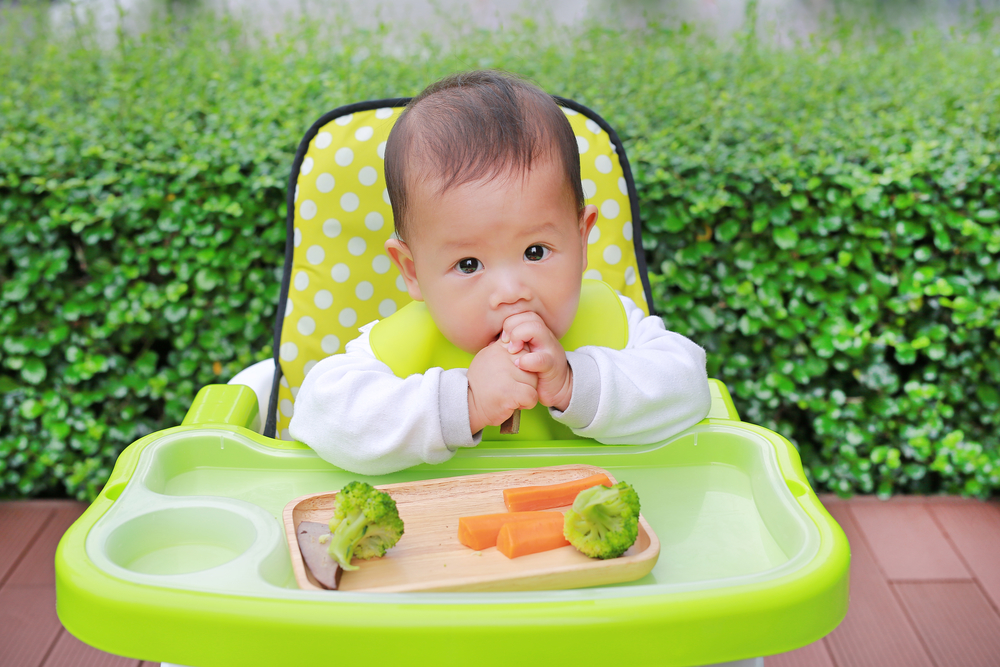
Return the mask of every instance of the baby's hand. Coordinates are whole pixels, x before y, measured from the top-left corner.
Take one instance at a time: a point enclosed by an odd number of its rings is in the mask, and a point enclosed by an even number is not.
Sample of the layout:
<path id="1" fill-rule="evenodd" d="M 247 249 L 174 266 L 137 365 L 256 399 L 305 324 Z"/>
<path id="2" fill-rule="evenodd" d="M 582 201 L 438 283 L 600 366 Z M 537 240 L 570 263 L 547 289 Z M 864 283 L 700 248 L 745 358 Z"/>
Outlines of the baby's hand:
<path id="1" fill-rule="evenodd" d="M 469 386 L 468 399 L 471 432 L 475 434 L 487 425 L 501 425 L 515 410 L 533 408 L 538 402 L 537 386 L 538 378 L 534 373 L 519 369 L 514 362 L 520 355 L 509 353 L 506 346 L 496 341 L 479 351 L 474 358 L 467 372 Z"/>
<path id="2" fill-rule="evenodd" d="M 573 383 L 572 371 L 567 361 L 565 352 L 560 342 L 535 312 L 525 312 L 508 317 L 504 322 L 500 341 L 515 358 L 514 363 L 522 370 L 537 374 L 537 389 L 538 401 L 544 405 L 563 411 L 567 409 L 572 395 Z"/>

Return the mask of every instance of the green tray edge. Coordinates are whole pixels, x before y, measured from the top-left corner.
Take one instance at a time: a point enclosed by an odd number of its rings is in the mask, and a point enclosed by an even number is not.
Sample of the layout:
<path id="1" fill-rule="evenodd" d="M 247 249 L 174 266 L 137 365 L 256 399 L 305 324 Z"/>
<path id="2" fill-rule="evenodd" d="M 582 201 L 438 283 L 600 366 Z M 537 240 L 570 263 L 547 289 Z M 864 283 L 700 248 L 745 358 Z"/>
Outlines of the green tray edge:
<path id="1" fill-rule="evenodd" d="M 150 434 L 132 444 L 122 453 L 103 492 L 61 539 L 56 554 L 57 614 L 67 630 L 86 643 L 109 652 L 134 658 L 213 667 L 296 664 L 327 656 L 342 660 L 371 659 L 374 645 L 380 660 L 404 660 L 412 664 L 509 665 L 510 658 L 501 651 L 483 651 L 483 647 L 515 638 L 522 647 L 518 661 L 524 665 L 549 665 L 577 661 L 620 660 L 674 667 L 709 664 L 784 652 L 811 643 L 831 632 L 847 614 L 850 554 L 847 538 L 808 485 L 796 449 L 784 438 L 766 429 L 741 422 L 740 427 L 763 434 L 774 444 L 779 466 L 792 494 L 820 532 L 820 547 L 814 559 L 794 573 L 764 583 L 665 595 L 547 603 L 391 604 L 353 602 L 349 607 L 325 601 L 279 600 L 185 591 L 140 585 L 112 577 L 84 558 L 86 535 L 117 498 L 135 470 L 143 449 L 160 437 L 206 426 L 199 421 Z M 214 426 L 270 445 L 272 441 L 231 422 Z M 254 418 L 247 410 L 229 410 L 243 424 Z M 709 418 L 705 423 L 732 424 L 734 420 Z M 733 400 L 719 382 L 730 407 Z"/>

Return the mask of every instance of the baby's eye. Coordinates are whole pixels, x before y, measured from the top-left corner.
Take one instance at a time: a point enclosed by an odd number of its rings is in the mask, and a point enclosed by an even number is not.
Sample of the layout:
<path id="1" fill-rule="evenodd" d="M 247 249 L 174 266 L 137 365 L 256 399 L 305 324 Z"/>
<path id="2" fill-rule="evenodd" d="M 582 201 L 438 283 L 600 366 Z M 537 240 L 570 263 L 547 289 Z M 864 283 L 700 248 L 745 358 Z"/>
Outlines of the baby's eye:
<path id="1" fill-rule="evenodd" d="M 456 263 L 456 268 L 461 272 L 467 274 L 472 274 L 482 268 L 482 264 L 477 258 L 465 258 Z"/>
<path id="2" fill-rule="evenodd" d="M 541 245 L 532 245 L 525 250 L 524 255 L 525 259 L 532 262 L 540 261 L 548 256 L 550 249 Z"/>

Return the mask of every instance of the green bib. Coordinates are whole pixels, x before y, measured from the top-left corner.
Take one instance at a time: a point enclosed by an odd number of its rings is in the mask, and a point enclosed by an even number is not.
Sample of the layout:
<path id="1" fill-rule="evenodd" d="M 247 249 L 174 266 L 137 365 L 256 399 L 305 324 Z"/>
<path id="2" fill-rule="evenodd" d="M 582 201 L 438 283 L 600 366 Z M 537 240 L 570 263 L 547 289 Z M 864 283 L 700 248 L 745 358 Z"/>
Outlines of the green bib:
<path id="1" fill-rule="evenodd" d="M 456 347 L 442 335 L 433 321 L 424 303 L 415 301 L 408 304 L 389 317 L 380 321 L 370 330 L 369 339 L 374 355 L 391 369 L 396 376 L 404 378 L 437 367 L 445 369 L 468 368 L 474 356 Z M 565 350 L 570 351 L 589 345 L 623 349 L 628 341 L 627 315 L 617 293 L 607 283 L 587 279 L 582 282 L 579 308 L 570 329 L 560 340 Z M 518 440 L 533 441 L 578 439 L 571 429 L 552 419 L 546 407 L 539 404 L 530 410 L 522 411 L 519 434 L 501 435 L 498 426 L 489 426 L 484 429 L 483 440 Z"/>

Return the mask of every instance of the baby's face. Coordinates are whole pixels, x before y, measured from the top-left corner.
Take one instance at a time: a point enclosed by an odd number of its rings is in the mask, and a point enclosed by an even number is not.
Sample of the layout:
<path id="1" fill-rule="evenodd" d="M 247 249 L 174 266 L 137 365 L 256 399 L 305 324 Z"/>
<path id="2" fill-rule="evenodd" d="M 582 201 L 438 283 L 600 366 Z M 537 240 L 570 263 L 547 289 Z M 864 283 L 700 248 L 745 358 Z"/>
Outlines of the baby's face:
<path id="1" fill-rule="evenodd" d="M 391 238 L 385 248 L 400 269 L 412 298 L 425 302 L 437 326 L 450 342 L 473 355 L 498 337 L 506 317 L 526 311 L 537 313 L 557 338 L 565 334 L 574 318 L 578 307 L 582 276 L 586 268 L 587 239 L 597 217 L 596 207 L 590 205 L 579 215 L 561 168 L 552 159 L 537 164 L 526 176 L 463 184 L 437 195 L 437 183 L 423 183 L 412 188 L 407 244 Z"/>

